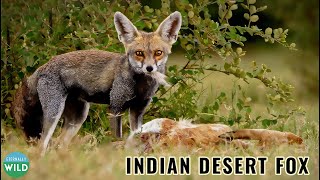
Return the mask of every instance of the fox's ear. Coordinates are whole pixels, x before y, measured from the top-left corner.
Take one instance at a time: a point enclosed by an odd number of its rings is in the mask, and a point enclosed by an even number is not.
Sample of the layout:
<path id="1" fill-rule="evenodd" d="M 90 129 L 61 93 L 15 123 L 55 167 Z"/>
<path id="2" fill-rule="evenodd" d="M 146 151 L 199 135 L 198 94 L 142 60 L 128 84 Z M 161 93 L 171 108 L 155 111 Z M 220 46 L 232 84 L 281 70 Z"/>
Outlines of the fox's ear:
<path id="1" fill-rule="evenodd" d="M 178 37 L 178 33 L 181 27 L 182 19 L 180 12 L 176 11 L 175 12 L 171 14 L 161 23 L 156 31 L 163 39 L 171 44 L 175 43 Z"/>
<path id="2" fill-rule="evenodd" d="M 132 23 L 125 15 L 120 12 L 116 12 L 114 15 L 114 22 L 116 30 L 118 34 L 118 39 L 123 43 L 129 43 L 133 41 L 135 37 L 139 34 L 137 29 Z"/>

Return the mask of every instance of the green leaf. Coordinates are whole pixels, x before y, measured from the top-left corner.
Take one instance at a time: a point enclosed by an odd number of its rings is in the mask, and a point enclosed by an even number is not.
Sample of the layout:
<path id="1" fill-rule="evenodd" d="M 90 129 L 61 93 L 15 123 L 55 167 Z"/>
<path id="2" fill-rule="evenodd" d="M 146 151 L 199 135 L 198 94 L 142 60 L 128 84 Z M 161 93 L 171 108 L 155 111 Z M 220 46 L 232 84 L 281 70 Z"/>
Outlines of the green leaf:
<path id="1" fill-rule="evenodd" d="M 219 96 L 220 97 L 226 97 L 226 93 L 225 92 L 221 92 Z"/>
<path id="2" fill-rule="evenodd" d="M 24 77 L 24 73 L 20 71 L 19 73 L 18 71 L 18 75 L 20 79 L 23 79 Z"/>
<path id="3" fill-rule="evenodd" d="M 188 17 L 191 18 L 195 17 L 194 16 L 194 12 L 193 11 L 189 11 L 188 13 Z"/>
<path id="4" fill-rule="evenodd" d="M 253 77 L 252 73 L 248 72 L 247 71 L 246 75 L 251 78 L 253 78 Z"/>
<path id="5" fill-rule="evenodd" d="M 175 65 L 171 66 L 168 68 L 168 71 L 176 72 L 177 70 L 177 66 Z"/>
<path id="6" fill-rule="evenodd" d="M 266 128 L 270 126 L 271 125 L 277 124 L 277 120 L 265 119 L 261 121 L 264 128 Z"/>
<path id="7" fill-rule="evenodd" d="M 193 47 L 193 45 L 189 44 L 186 46 L 186 50 L 191 50 Z"/>
<path id="8" fill-rule="evenodd" d="M 257 15 L 253 15 L 250 17 L 250 21 L 253 22 L 257 22 L 259 20 L 259 16 Z"/>
<path id="9" fill-rule="evenodd" d="M 249 20 L 250 19 L 250 15 L 247 13 L 245 13 L 244 16 L 245 19 Z"/>
<path id="10" fill-rule="evenodd" d="M 259 7 L 257 10 L 257 12 L 263 11 L 267 9 L 267 6 L 261 6 L 263 7 Z"/>
<path id="11" fill-rule="evenodd" d="M 224 65 L 224 69 L 227 70 L 229 70 L 231 66 L 231 64 L 226 62 Z"/>
<path id="12" fill-rule="evenodd" d="M 247 0 L 247 3 L 250 4 L 255 4 L 256 2 L 256 0 Z"/>
<path id="13" fill-rule="evenodd" d="M 228 11 L 225 17 L 226 19 L 230 19 L 232 16 L 232 11 Z"/>
<path id="14" fill-rule="evenodd" d="M 35 67 L 27 66 L 26 68 L 27 72 L 29 72 L 30 73 L 35 71 Z"/>
<path id="15" fill-rule="evenodd" d="M 240 26 L 235 26 L 235 27 L 239 32 L 241 35 L 245 32 L 247 31 L 242 27 Z"/>
<path id="16" fill-rule="evenodd" d="M 271 35 L 272 33 L 272 28 L 268 27 L 267 29 L 266 27 L 265 34 L 267 35 Z"/>
<path id="17" fill-rule="evenodd" d="M 238 5 L 237 4 L 233 4 L 230 8 L 230 10 L 234 10 L 238 9 Z"/>
<path id="18" fill-rule="evenodd" d="M 153 103 L 155 103 L 159 101 L 158 97 L 153 97 L 152 100 Z"/>
<path id="19" fill-rule="evenodd" d="M 234 61 L 233 61 L 235 66 L 238 66 L 240 64 L 241 60 L 240 58 L 235 58 Z"/>
<path id="20" fill-rule="evenodd" d="M 228 119 L 228 124 L 231 126 L 233 126 L 235 121 L 231 119 L 229 121 Z"/>
<path id="21" fill-rule="evenodd" d="M 256 31 L 251 28 L 247 27 L 244 27 L 246 28 L 242 28 L 246 30 L 246 32 L 248 32 L 252 37 L 253 35 Z M 249 19 L 249 18 L 248 17 L 248 19 Z"/>
<path id="22" fill-rule="evenodd" d="M 213 108 L 213 110 L 217 111 L 218 109 L 219 111 L 219 107 L 220 107 L 218 103 L 219 102 L 215 102 Z"/>
<path id="23" fill-rule="evenodd" d="M 243 104 L 242 104 L 238 102 L 237 104 L 236 104 L 239 111 L 241 111 L 243 108 Z"/>
<path id="24" fill-rule="evenodd" d="M 204 44 L 207 45 L 208 45 L 209 42 L 208 39 L 203 39 Z"/>
<path id="25" fill-rule="evenodd" d="M 249 7 L 246 5 L 242 3 L 241 2 L 241 6 L 245 9 L 249 10 Z"/>
<path id="26" fill-rule="evenodd" d="M 249 9 L 250 13 L 253 14 L 257 12 L 257 10 L 255 6 L 253 5 L 251 5 Z"/>

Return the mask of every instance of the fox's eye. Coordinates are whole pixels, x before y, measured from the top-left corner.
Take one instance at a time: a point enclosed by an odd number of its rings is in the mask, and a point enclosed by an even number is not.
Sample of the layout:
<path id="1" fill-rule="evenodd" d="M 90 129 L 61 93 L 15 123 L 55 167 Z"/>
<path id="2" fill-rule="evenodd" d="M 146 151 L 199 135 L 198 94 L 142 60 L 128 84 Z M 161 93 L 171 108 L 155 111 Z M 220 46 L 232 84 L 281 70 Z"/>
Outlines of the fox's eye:
<path id="1" fill-rule="evenodd" d="M 161 56 L 163 52 L 161 50 L 157 50 L 155 53 L 156 56 Z"/>
<path id="2" fill-rule="evenodd" d="M 134 53 L 138 56 L 143 56 L 143 52 L 141 51 L 137 51 Z"/>

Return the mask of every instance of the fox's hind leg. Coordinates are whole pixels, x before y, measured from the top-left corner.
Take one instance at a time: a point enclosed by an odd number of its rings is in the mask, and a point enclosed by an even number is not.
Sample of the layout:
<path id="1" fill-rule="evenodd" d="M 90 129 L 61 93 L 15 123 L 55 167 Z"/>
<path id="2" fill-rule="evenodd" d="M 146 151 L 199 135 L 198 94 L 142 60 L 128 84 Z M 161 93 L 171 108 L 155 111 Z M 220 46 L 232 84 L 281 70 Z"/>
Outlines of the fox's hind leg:
<path id="1" fill-rule="evenodd" d="M 62 127 L 62 132 L 59 138 L 59 148 L 62 148 L 68 145 L 72 139 L 77 133 L 81 127 L 81 126 L 86 119 L 89 111 L 89 107 L 90 107 L 89 103 L 83 100 L 79 99 L 75 97 L 68 96 L 63 114 L 64 120 L 63 129 Z"/>
<path id="2" fill-rule="evenodd" d="M 66 91 L 59 78 L 49 77 L 43 77 L 38 80 L 38 84 L 37 89 L 39 97 L 43 112 L 43 128 L 40 141 L 41 149 L 41 155 L 43 156 L 45 153 L 50 139 L 55 129 L 64 109 L 66 97 L 67 97 Z"/>
<path id="3" fill-rule="evenodd" d="M 233 131 L 225 133 L 221 135 L 219 135 L 219 138 L 225 139 L 229 141 L 236 139 L 259 140 L 259 144 L 257 144 L 263 148 L 267 147 L 278 146 L 284 144 L 302 144 L 304 140 L 300 137 L 292 133 L 288 132 L 282 132 L 274 130 L 260 129 L 241 129 L 239 130 Z"/>

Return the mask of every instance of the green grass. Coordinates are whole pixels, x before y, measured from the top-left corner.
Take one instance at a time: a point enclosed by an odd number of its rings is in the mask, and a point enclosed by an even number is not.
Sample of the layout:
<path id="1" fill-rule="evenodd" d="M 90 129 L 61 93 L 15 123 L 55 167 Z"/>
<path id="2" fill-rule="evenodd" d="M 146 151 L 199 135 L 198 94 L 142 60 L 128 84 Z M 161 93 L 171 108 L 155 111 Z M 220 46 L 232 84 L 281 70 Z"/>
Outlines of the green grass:
<path id="1" fill-rule="evenodd" d="M 150 154 L 152 156 L 191 156 L 192 168 L 190 176 L 125 176 L 125 157 L 138 155 L 133 151 L 129 150 L 116 149 L 109 143 L 98 144 L 93 136 L 89 134 L 83 135 L 78 135 L 71 144 L 68 150 L 59 150 L 51 149 L 44 158 L 40 158 L 36 147 L 27 145 L 20 134 L 10 127 L 5 126 L 4 122 L 1 121 L 2 134 L 4 142 L 1 145 L 1 159 L 11 152 L 18 151 L 25 153 L 30 161 L 30 169 L 26 176 L 20 179 L 31 179 L 35 180 L 50 179 L 157 179 L 215 179 L 316 179 L 319 175 L 319 142 L 319 106 L 318 95 L 308 91 L 303 83 L 304 76 L 296 72 L 292 66 L 294 63 L 301 66 L 305 65 L 306 61 L 301 61 L 298 55 L 282 48 L 268 50 L 264 49 L 251 49 L 253 53 L 247 55 L 244 61 L 245 65 L 250 63 L 250 60 L 255 60 L 259 63 L 265 63 L 273 70 L 273 74 L 281 77 L 284 81 L 289 82 L 295 86 L 295 91 L 294 96 L 296 101 L 288 106 L 300 106 L 306 110 L 306 116 L 293 118 L 270 127 L 270 129 L 283 129 L 297 134 L 303 137 L 306 147 L 302 149 L 293 146 L 289 147 L 286 146 L 274 148 L 267 151 L 261 151 L 253 146 L 246 150 L 231 148 L 227 146 L 222 146 L 218 149 L 208 150 L 204 152 L 187 151 L 177 147 Z M 197 170 L 197 160 L 198 156 L 266 156 L 270 159 L 267 163 L 267 176 L 214 176 L 210 175 L 204 176 L 199 176 Z M 310 172 L 310 176 L 289 176 L 284 173 L 280 176 L 274 176 L 274 161 L 275 156 L 306 156 L 311 157 L 308 166 Z M 204 90 L 202 95 L 199 100 L 199 105 L 204 104 L 214 98 L 219 92 L 223 91 L 231 93 L 232 87 L 237 78 L 230 78 L 223 74 L 219 73 L 213 73 L 205 79 L 203 85 L 198 86 L 199 90 Z M 267 89 L 259 83 L 254 81 L 247 85 L 245 84 L 244 88 L 248 95 L 253 99 L 252 104 L 254 115 L 266 113 L 265 102 L 266 102 L 265 95 Z M 178 54 L 173 54 L 169 60 L 169 64 L 176 64 L 181 65 L 186 61 Z M 1 167 L 1 179 L 11 179 L 4 172 Z M 314 60 L 310 62 L 317 62 L 310 66 L 316 68 L 318 62 Z M 258 128 L 262 126 L 258 124 L 250 128 Z M 319 69 L 309 69 L 318 73 Z M 214 61 L 223 61 L 217 58 L 211 60 Z M 318 87 L 318 81 L 314 84 Z M 318 58 L 318 56 L 314 56 L 311 58 Z"/>

